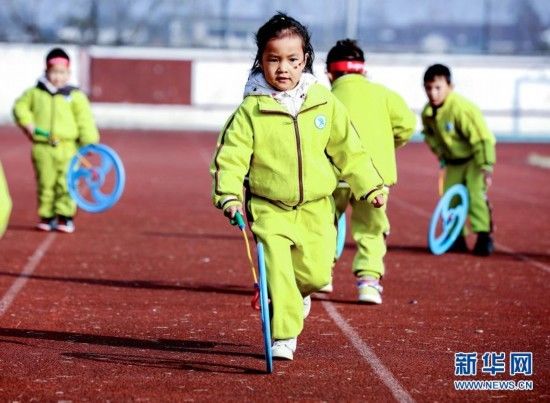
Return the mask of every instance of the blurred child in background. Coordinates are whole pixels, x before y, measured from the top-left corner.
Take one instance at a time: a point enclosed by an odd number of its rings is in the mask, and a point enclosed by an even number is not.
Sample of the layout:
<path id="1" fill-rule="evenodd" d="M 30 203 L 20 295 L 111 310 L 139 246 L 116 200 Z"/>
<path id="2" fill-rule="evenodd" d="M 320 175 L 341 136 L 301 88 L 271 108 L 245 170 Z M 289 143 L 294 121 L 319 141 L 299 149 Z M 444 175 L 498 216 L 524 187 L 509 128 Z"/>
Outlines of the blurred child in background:
<path id="1" fill-rule="evenodd" d="M 6 179 L 3 170 L 1 162 L 0 164 L 0 239 L 4 234 L 8 224 L 11 211 L 12 207 L 12 201 L 10 196 L 8 187 Z"/>
<path id="2" fill-rule="evenodd" d="M 338 168 L 356 196 L 377 207 L 384 204 L 383 180 L 375 169 L 351 123 L 345 108 L 328 90 L 318 83 L 311 73 L 314 55 L 307 28 L 294 19 L 279 12 L 263 25 L 256 34 L 257 54 L 245 89 L 244 100 L 229 119 L 219 137 L 217 149 L 211 165 L 213 181 L 213 203 L 229 217 L 234 217 L 237 212 L 243 213 L 243 203 L 256 240 L 264 243 L 268 285 L 272 307 L 273 357 L 292 360 L 297 344 L 297 338 L 303 328 L 303 321 L 309 310 L 309 295 L 329 283 L 336 236 L 334 225 L 334 202 L 332 195 L 338 181 L 334 166 Z M 243 195 L 243 182 L 248 175 L 246 199 Z"/>
<path id="3" fill-rule="evenodd" d="M 73 218 L 76 212 L 76 204 L 71 198 L 67 189 L 66 176 L 69 162 L 80 146 L 99 142 L 99 135 L 91 111 L 87 96 L 78 88 L 68 85 L 70 77 L 70 60 L 68 55 L 62 48 L 54 48 L 47 54 L 45 75 L 39 79 L 35 86 L 27 90 L 16 100 L 13 110 L 14 119 L 32 143 L 32 158 L 37 184 L 39 222 L 36 228 L 43 231 L 56 230 L 71 234 L 75 229 Z"/>
<path id="4" fill-rule="evenodd" d="M 496 141 L 494 136 L 487 126 L 479 108 L 465 98 L 453 91 L 450 68 L 441 64 L 436 64 L 429 67 L 424 74 L 424 87 L 429 101 L 422 111 L 422 120 L 424 128 L 425 141 L 445 169 L 444 191 L 455 184 L 465 184 L 469 193 L 469 216 L 471 228 L 477 237 L 473 252 L 476 256 L 489 256 L 494 249 L 491 233 L 493 228 L 490 204 L 487 197 L 487 189 L 491 185 L 493 169 L 496 159 L 495 145 Z M 451 251 L 464 252 L 468 250 L 464 235 L 460 235 L 451 248 Z"/>
<path id="5" fill-rule="evenodd" d="M 364 53 L 354 40 L 347 39 L 338 41 L 328 54 L 326 62 L 327 74 L 332 86 L 332 93 L 346 106 L 354 126 L 357 130 L 363 144 L 367 148 L 376 168 L 384 179 L 385 186 L 389 187 L 396 183 L 397 175 L 395 149 L 406 144 L 412 135 L 416 126 L 416 117 L 398 94 L 381 85 L 370 82 L 365 76 Z M 374 208 L 372 204 L 354 197 L 350 188 L 339 188 L 334 192 L 337 218 L 344 213 L 348 204 L 352 206 L 351 221 L 351 233 L 357 245 L 357 251 L 351 268 L 357 279 L 358 301 L 377 304 L 382 304 L 382 288 L 380 281 L 385 271 L 383 259 L 386 253 L 385 239 L 391 229 L 386 213 L 387 204 L 381 208 Z M 320 291 L 329 292 L 333 290 L 330 284 Z"/>

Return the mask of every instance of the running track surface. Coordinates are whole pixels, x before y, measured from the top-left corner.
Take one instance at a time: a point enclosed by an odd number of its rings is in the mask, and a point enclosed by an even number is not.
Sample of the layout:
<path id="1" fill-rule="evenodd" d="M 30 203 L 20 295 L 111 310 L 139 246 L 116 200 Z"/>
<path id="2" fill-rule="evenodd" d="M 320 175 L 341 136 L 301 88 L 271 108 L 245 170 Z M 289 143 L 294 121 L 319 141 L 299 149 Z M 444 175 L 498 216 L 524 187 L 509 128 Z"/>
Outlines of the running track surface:
<path id="1" fill-rule="evenodd" d="M 478 258 L 465 254 L 430 255 L 426 250 L 427 223 L 437 197 L 437 163 L 423 144 L 411 144 L 398 152 L 400 182 L 390 195 L 389 214 L 392 223 L 383 306 L 358 305 L 350 267 L 354 248 L 349 241 L 335 272 L 335 292 L 315 299 L 293 362 L 276 362 L 274 374 L 265 376 L 258 315 L 248 307 L 253 286 L 241 236 L 211 204 L 208 165 L 217 137 L 210 133 L 133 132 L 103 131 L 102 141 L 119 152 L 127 170 L 126 192 L 117 207 L 98 215 L 80 213 L 76 219 L 77 231 L 72 235 L 35 232 L 35 188 L 28 141 L 12 127 L 0 129 L 0 155 L 15 204 L 8 230 L 0 245 L 0 398 L 4 401 L 214 401 L 347 401 L 550 400 L 550 254 L 549 171 L 526 164 L 529 153 L 550 154 L 550 145 L 498 145 L 499 159 L 490 195 L 496 226 L 497 252 L 491 258 Z M 455 392 L 453 381 L 475 379 L 534 380 L 533 391 Z M 533 352 L 533 376 L 509 376 L 509 352 Z M 454 376 L 456 352 L 478 352 L 477 376 L 473 377 Z M 506 374 L 481 374 L 483 352 L 506 352 Z"/>

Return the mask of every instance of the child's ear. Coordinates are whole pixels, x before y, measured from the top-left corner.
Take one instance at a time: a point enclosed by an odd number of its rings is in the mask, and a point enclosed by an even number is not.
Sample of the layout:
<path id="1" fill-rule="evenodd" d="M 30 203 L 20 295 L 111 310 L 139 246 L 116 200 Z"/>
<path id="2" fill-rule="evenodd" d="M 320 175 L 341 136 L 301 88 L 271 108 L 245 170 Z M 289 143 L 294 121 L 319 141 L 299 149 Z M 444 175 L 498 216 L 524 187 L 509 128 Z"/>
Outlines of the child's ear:
<path id="1" fill-rule="evenodd" d="M 328 78 L 331 83 L 334 81 L 334 77 L 332 73 L 330 72 L 326 72 L 326 74 Z"/>

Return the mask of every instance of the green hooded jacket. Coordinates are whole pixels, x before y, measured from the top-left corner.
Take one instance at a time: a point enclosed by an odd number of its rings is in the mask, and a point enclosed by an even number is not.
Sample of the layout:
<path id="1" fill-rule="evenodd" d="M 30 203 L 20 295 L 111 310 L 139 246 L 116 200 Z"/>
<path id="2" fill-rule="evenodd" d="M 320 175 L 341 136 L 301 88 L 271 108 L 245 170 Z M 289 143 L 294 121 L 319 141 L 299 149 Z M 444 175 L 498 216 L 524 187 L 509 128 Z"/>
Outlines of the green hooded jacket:
<path id="1" fill-rule="evenodd" d="M 440 108 L 435 109 L 428 103 L 422 113 L 425 141 L 441 162 L 449 164 L 465 162 L 473 158 L 479 167 L 486 170 L 491 170 L 496 160 L 495 143 L 495 137 L 487 126 L 479 108 L 466 99 L 453 91 L 451 91 Z"/>
<path id="2" fill-rule="evenodd" d="M 213 201 L 216 207 L 223 209 L 243 202 L 242 190 L 244 179 L 248 176 L 248 186 L 253 195 L 271 200 L 283 208 L 290 208 L 331 195 L 339 181 L 333 165 L 341 171 L 341 177 L 348 182 L 355 194 L 370 201 L 376 196 L 384 193 L 383 180 L 370 159 L 351 123 L 345 108 L 326 88 L 319 84 L 312 84 L 296 118 L 290 113 L 270 95 L 248 95 L 229 119 L 219 136 L 217 147 L 210 169 L 213 180 Z"/>
<path id="3" fill-rule="evenodd" d="M 414 132 L 416 125 L 416 117 L 400 96 L 382 85 L 370 82 L 363 76 L 359 74 L 346 74 L 336 79 L 332 84 L 332 92 L 346 107 L 349 112 L 352 121 L 360 136 L 364 146 L 368 149 L 369 153 L 372 157 L 374 164 L 380 172 L 385 181 L 385 185 L 390 186 L 397 182 L 397 174 L 395 149 L 406 144 Z"/>
<path id="4" fill-rule="evenodd" d="M 81 145 L 85 145 L 98 142 L 99 136 L 91 111 L 90 105 L 86 95 L 76 87 L 68 86 L 59 89 L 54 93 L 41 79 L 36 86 L 25 91 L 16 101 L 13 108 L 14 119 L 17 124 L 23 126 L 30 124 L 50 133 L 61 141 L 75 141 Z M 48 139 L 46 137 L 34 134 L 33 141 L 37 143 L 42 142 L 47 143 Z"/>

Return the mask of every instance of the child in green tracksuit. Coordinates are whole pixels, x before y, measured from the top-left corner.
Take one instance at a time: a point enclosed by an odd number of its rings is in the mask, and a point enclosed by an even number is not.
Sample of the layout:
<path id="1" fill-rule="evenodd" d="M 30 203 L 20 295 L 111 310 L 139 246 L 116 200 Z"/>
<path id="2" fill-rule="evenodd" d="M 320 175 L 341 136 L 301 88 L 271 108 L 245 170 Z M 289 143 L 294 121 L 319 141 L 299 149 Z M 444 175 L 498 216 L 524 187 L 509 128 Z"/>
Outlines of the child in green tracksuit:
<path id="1" fill-rule="evenodd" d="M 45 75 L 39 79 L 37 85 L 27 90 L 16 100 L 13 110 L 14 119 L 32 143 L 32 159 L 37 183 L 39 223 L 36 228 L 43 231 L 56 230 L 71 234 L 75 229 L 73 218 L 76 212 L 76 204 L 71 198 L 67 188 L 66 177 L 69 162 L 80 146 L 99 142 L 99 135 L 91 111 L 88 99 L 82 91 L 75 87 L 67 85 L 70 77 L 70 58 L 63 49 L 54 48 L 47 54 Z"/>
<path id="2" fill-rule="evenodd" d="M 311 73 L 314 54 L 307 29 L 296 20 L 280 12 L 262 26 L 256 35 L 258 49 L 252 70 L 245 88 L 244 100 L 229 119 L 219 137 L 217 149 L 210 168 L 213 179 L 213 203 L 229 217 L 233 217 L 244 206 L 256 240 L 264 243 L 268 286 L 272 307 L 273 357 L 292 360 L 309 306 L 309 295 L 329 283 L 336 238 L 334 223 L 334 201 L 331 195 L 339 182 L 334 165 L 350 185 L 355 195 L 378 207 L 384 204 L 383 180 L 377 172 L 352 125 L 344 106 L 325 88 L 319 84 Z M 243 194 L 243 184 L 248 176 L 246 198 Z"/>
<path id="3" fill-rule="evenodd" d="M 478 236 L 472 253 L 481 256 L 488 256 L 493 252 L 492 225 L 491 211 L 487 195 L 487 189 L 491 185 L 493 168 L 496 160 L 495 145 L 496 141 L 494 136 L 488 128 L 478 107 L 452 90 L 451 73 L 448 67 L 440 64 L 429 66 L 424 75 L 424 86 L 429 101 L 422 111 L 422 120 L 424 128 L 425 141 L 445 169 L 444 190 L 455 184 L 461 183 L 467 187 L 469 194 L 469 216 L 471 228 Z M 467 251 L 467 245 L 464 236 L 459 236 L 450 250 L 457 251 Z"/>
<path id="4" fill-rule="evenodd" d="M 363 144 L 367 147 L 376 167 L 384 179 L 385 186 L 389 187 L 396 183 L 397 175 L 395 149 L 406 144 L 412 135 L 416 126 L 416 117 L 398 94 L 379 84 L 372 83 L 364 77 L 364 53 L 354 40 L 340 40 L 328 53 L 326 63 L 327 73 L 332 86 L 332 93 L 346 106 L 352 121 L 360 136 Z M 351 231 L 357 247 L 352 269 L 357 279 L 358 301 L 376 304 L 382 304 L 380 280 L 384 274 L 384 266 L 383 259 L 386 253 L 385 237 L 389 234 L 390 227 L 386 212 L 387 202 L 384 207 L 377 209 L 367 202 L 353 198 L 350 189 L 340 188 L 334 192 L 337 218 L 345 212 L 348 203 L 352 205 L 351 224 Z M 332 288 L 330 284 L 321 291 L 330 292 Z"/>
<path id="5" fill-rule="evenodd" d="M 0 238 L 3 236 L 7 227 L 12 207 L 12 201 L 10 196 L 8 186 L 4 174 L 1 162 L 0 164 Z"/>

